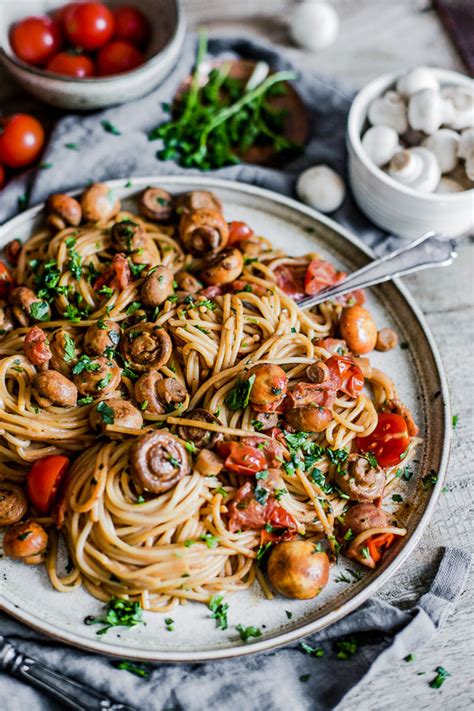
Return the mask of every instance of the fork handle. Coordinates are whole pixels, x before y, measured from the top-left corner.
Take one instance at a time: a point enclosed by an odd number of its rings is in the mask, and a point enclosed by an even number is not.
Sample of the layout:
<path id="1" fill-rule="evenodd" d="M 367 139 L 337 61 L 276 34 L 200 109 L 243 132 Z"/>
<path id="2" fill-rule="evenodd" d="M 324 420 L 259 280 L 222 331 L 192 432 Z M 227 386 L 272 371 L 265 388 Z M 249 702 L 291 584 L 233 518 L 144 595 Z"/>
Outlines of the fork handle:
<path id="1" fill-rule="evenodd" d="M 366 265 L 348 276 L 335 286 L 325 289 L 314 296 L 305 298 L 298 302 L 299 307 L 305 309 L 355 290 L 368 287 L 388 281 L 396 277 L 413 273 L 425 269 L 449 265 L 457 256 L 455 240 L 445 238 L 432 232 L 428 232 L 404 247 Z"/>

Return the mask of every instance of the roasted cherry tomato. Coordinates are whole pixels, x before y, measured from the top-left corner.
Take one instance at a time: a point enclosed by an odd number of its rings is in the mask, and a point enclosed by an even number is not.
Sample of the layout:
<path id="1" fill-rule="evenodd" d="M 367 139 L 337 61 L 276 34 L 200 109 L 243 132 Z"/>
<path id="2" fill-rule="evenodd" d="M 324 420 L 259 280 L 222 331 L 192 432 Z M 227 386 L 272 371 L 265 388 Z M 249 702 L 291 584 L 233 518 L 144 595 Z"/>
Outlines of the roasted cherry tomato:
<path id="1" fill-rule="evenodd" d="M 326 362 L 326 364 L 334 375 L 338 375 L 340 379 L 340 384 L 338 389 L 351 397 L 357 397 L 362 391 L 364 384 L 364 377 L 360 368 L 351 357 L 346 356 L 332 355 Z"/>
<path id="2" fill-rule="evenodd" d="M 100 50 L 97 60 L 99 74 L 103 76 L 110 75 L 120 74 L 131 70 L 142 64 L 144 60 L 144 56 L 133 44 L 121 40 L 117 40 L 109 43 Z"/>
<path id="3" fill-rule="evenodd" d="M 40 153 L 44 143 L 44 132 L 42 126 L 36 118 L 27 114 L 15 114 L 0 120 L 0 162 L 7 166 L 14 168 L 22 167 L 28 165 L 36 160 Z"/>
<path id="4" fill-rule="evenodd" d="M 2 262 L 0 262 L 0 299 L 4 299 L 7 295 L 11 289 L 13 285 L 13 280 L 10 272 L 7 266 Z"/>
<path id="5" fill-rule="evenodd" d="M 394 534 L 386 533 L 373 536 L 366 541 L 370 556 L 375 563 L 378 563 L 381 559 L 384 553 L 393 543 L 395 538 Z"/>
<path id="6" fill-rule="evenodd" d="M 219 442 L 217 446 L 218 454 L 225 459 L 224 466 L 227 470 L 237 474 L 248 475 L 252 475 L 267 468 L 267 462 L 263 452 L 257 448 L 239 443 L 235 441 L 229 442 Z"/>
<path id="7" fill-rule="evenodd" d="M 69 40 L 74 46 L 78 46 L 87 51 L 93 51 L 99 49 L 105 45 L 112 37 L 114 29 L 114 19 L 111 11 L 103 3 L 97 2 L 85 2 L 83 3 L 77 3 L 76 6 L 65 12 L 63 18 L 66 33 Z"/>
<path id="8" fill-rule="evenodd" d="M 319 259 L 313 259 L 307 269 L 304 282 L 305 295 L 313 295 L 317 294 L 322 290 L 339 282 L 346 276 L 346 272 L 337 272 L 330 263 Z"/>
<path id="9" fill-rule="evenodd" d="M 59 23 L 46 16 L 39 16 L 37 17 L 28 17 L 22 20 L 13 27 L 10 32 L 10 43 L 15 54 L 24 61 L 30 64 L 40 66 L 44 65 L 54 54 L 58 52 L 62 45 L 62 36 Z"/>
<path id="10" fill-rule="evenodd" d="M 406 423 L 404 419 L 401 415 L 390 413 L 379 413 L 378 418 L 378 423 L 374 431 L 366 437 L 357 437 L 357 445 L 360 451 L 365 452 L 370 452 L 374 454 L 381 467 L 389 467 L 398 465 L 402 460 L 410 441 Z"/>
<path id="11" fill-rule="evenodd" d="M 27 494 L 30 501 L 40 514 L 44 515 L 50 512 L 70 463 L 69 459 L 62 455 L 51 455 L 38 460 L 34 463 L 27 476 Z"/>
<path id="12" fill-rule="evenodd" d="M 127 6 L 121 6 L 113 10 L 115 25 L 114 38 L 127 41 L 139 46 L 144 46 L 147 42 L 150 36 L 150 25 L 144 14 L 138 8 Z"/>
<path id="13" fill-rule="evenodd" d="M 280 265 L 274 269 L 274 273 L 278 287 L 297 302 L 305 296 L 304 279 L 304 271 L 297 268 L 292 268 L 286 265 Z"/>
<path id="14" fill-rule="evenodd" d="M 91 58 L 85 55 L 71 52 L 60 52 L 51 59 L 46 66 L 47 71 L 53 72 L 57 74 L 81 78 L 94 76 L 95 72 L 95 68 L 94 63 Z"/>
<path id="15" fill-rule="evenodd" d="M 245 222 L 239 221 L 234 221 L 229 223 L 229 227 L 228 246 L 237 244 L 242 241 L 248 239 L 253 236 L 254 232 Z"/>

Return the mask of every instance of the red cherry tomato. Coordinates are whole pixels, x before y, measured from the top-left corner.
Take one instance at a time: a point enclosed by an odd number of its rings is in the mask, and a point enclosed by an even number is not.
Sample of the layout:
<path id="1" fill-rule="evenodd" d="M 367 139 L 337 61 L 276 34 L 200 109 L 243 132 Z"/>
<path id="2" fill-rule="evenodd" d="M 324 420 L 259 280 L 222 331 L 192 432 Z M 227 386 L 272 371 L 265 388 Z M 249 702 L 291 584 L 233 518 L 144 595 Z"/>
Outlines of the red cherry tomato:
<path id="1" fill-rule="evenodd" d="M 49 513 L 54 503 L 65 475 L 70 464 L 70 460 L 66 457 L 61 455 L 51 455 L 38 460 L 34 463 L 27 476 L 27 494 L 30 501 L 40 514 L 44 515 Z"/>
<path id="2" fill-rule="evenodd" d="M 381 559 L 385 551 L 391 546 L 395 539 L 394 534 L 386 533 L 388 534 L 378 534 L 373 536 L 366 541 L 370 556 L 374 562 L 374 563 L 378 563 Z"/>
<path id="3" fill-rule="evenodd" d="M 228 246 L 236 244 L 253 236 L 254 232 L 245 222 L 239 221 L 234 221 L 229 223 L 229 227 Z"/>
<path id="4" fill-rule="evenodd" d="M 128 41 L 138 46 L 144 46 L 148 40 L 150 35 L 150 23 L 142 12 L 138 8 L 127 6 L 122 6 L 113 10 L 115 25 L 114 37 L 117 39 Z"/>
<path id="5" fill-rule="evenodd" d="M 133 45 L 128 42 L 118 40 L 110 43 L 101 49 L 97 59 L 99 74 L 103 76 L 110 75 L 120 74 L 131 70 L 142 64 L 144 60 L 144 55 Z"/>
<path id="6" fill-rule="evenodd" d="M 53 72 L 57 74 L 81 78 L 94 76 L 95 72 L 95 67 L 92 59 L 85 55 L 66 52 L 60 52 L 51 59 L 46 66 L 47 71 Z"/>
<path id="7" fill-rule="evenodd" d="M 59 23 L 46 16 L 39 16 L 37 17 L 28 17 L 22 20 L 13 27 L 10 32 L 10 43 L 15 54 L 24 61 L 30 64 L 41 66 L 47 62 L 62 46 L 62 36 Z"/>
<path id="8" fill-rule="evenodd" d="M 2 262 L 0 262 L 0 299 L 4 299 L 7 295 L 11 289 L 13 285 L 13 279 L 11 274 L 7 266 Z"/>
<path id="9" fill-rule="evenodd" d="M 346 273 L 342 272 L 336 272 L 335 268 L 328 262 L 318 259 L 312 260 L 307 269 L 305 277 L 305 293 L 308 295 L 315 295 L 325 288 L 334 285 L 346 276 Z"/>
<path id="10" fill-rule="evenodd" d="M 267 462 L 263 452 L 255 447 L 245 445 L 235 441 L 230 442 L 222 442 L 218 443 L 217 448 L 218 454 L 225 459 L 224 466 L 227 470 L 237 474 L 248 475 L 252 475 L 267 468 Z"/>
<path id="11" fill-rule="evenodd" d="M 67 17 L 75 8 L 81 4 L 80 2 L 70 2 L 55 10 L 52 14 L 53 19 L 57 21 L 63 28 Z"/>
<path id="12" fill-rule="evenodd" d="M 373 453 L 382 467 L 389 467 L 397 465 L 402 461 L 403 455 L 407 448 L 410 441 L 406 423 L 404 419 L 401 415 L 390 413 L 380 413 L 378 416 L 378 423 L 374 431 L 366 437 L 357 437 L 357 445 L 360 451 Z"/>
<path id="13" fill-rule="evenodd" d="M 333 374 L 338 376 L 340 380 L 340 384 L 337 388 L 351 397 L 357 397 L 362 391 L 364 384 L 364 377 L 360 368 L 351 357 L 346 356 L 332 355 L 326 362 L 326 364 Z"/>
<path id="14" fill-rule="evenodd" d="M 305 297 L 304 282 L 304 270 L 303 272 L 298 268 L 292 268 L 284 264 L 276 267 L 274 273 L 278 287 L 294 300 L 298 301 Z"/>
<path id="15" fill-rule="evenodd" d="M 114 19 L 110 10 L 103 4 L 99 2 L 86 2 L 82 3 L 77 3 L 76 6 L 65 12 L 63 19 L 66 33 L 69 40 L 74 46 L 78 46 L 87 51 L 92 51 L 102 47 L 112 38 L 114 27 Z"/>
<path id="16" fill-rule="evenodd" d="M 42 126 L 36 118 L 27 114 L 15 114 L 0 120 L 0 162 L 7 166 L 14 168 L 22 167 L 28 165 L 36 160 L 40 153 L 44 143 L 44 132 Z"/>
<path id="17" fill-rule="evenodd" d="M 2 189 L 5 183 L 6 178 L 5 173 L 4 167 L 1 164 L 0 166 L 0 190 Z"/>

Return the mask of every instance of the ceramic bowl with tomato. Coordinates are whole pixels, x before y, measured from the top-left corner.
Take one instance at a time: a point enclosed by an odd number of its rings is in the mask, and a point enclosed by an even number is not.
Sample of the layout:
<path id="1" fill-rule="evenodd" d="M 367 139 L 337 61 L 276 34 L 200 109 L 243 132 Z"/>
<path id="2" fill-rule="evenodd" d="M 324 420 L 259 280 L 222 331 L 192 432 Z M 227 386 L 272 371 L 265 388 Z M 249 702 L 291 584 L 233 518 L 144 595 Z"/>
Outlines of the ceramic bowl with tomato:
<path id="1" fill-rule="evenodd" d="M 66 2 L 57 0 L 29 0 L 23 3 L 6 2 L 0 4 L 0 57 L 5 67 L 21 86 L 40 100 L 61 108 L 76 110 L 94 110 L 139 98 L 158 86 L 168 74 L 178 59 L 185 35 L 185 22 L 180 0 L 105 0 L 104 18 L 86 14 L 80 23 L 76 15 L 68 25 L 68 36 L 64 30 L 66 20 L 62 15 Z M 115 22 L 113 35 L 106 18 L 124 6 L 137 8 L 148 21 L 148 36 L 141 42 L 129 42 L 122 38 Z M 14 31 L 26 17 L 49 17 L 42 25 L 38 21 Z M 122 21 L 127 33 L 127 15 Z M 78 51 L 70 50 L 75 47 L 81 47 Z M 94 32 L 94 21 L 98 25 Z"/>

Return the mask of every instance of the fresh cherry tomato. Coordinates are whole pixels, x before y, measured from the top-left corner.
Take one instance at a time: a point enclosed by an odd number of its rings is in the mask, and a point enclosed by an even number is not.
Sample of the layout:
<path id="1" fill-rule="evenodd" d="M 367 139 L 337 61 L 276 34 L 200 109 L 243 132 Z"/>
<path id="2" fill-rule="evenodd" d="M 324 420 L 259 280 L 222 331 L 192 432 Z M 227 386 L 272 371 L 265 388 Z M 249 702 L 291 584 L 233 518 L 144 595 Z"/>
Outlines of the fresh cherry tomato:
<path id="1" fill-rule="evenodd" d="M 340 382 L 338 389 L 345 393 L 351 397 L 357 397 L 362 391 L 364 384 L 364 377 L 360 368 L 351 357 L 346 356 L 332 355 L 326 362 L 326 364 L 333 374 L 339 376 Z"/>
<path id="2" fill-rule="evenodd" d="M 80 2 L 70 2 L 55 10 L 52 14 L 53 19 L 57 21 L 61 26 L 64 29 L 66 19 L 69 14 L 78 6 L 82 3 Z"/>
<path id="3" fill-rule="evenodd" d="M 13 27 L 10 32 L 10 43 L 15 54 L 21 59 L 30 64 L 40 66 L 44 65 L 54 54 L 58 52 L 62 45 L 62 36 L 59 23 L 46 16 L 40 16 L 36 17 L 32 16 L 22 20 Z"/>
<path id="4" fill-rule="evenodd" d="M 378 423 L 374 431 L 366 437 L 357 437 L 357 445 L 360 451 L 365 452 L 370 452 L 374 454 L 379 464 L 383 467 L 389 467 L 397 465 L 402 461 L 405 452 L 410 442 L 410 438 L 408 434 L 407 425 L 404 419 L 401 415 L 390 413 L 380 413 L 378 416 Z"/>
<path id="5" fill-rule="evenodd" d="M 222 442 L 218 443 L 217 448 L 218 454 L 225 459 L 224 466 L 227 470 L 237 474 L 248 475 L 252 475 L 267 468 L 267 462 L 263 452 L 255 447 L 245 445 L 235 441 L 230 442 Z"/>
<path id="6" fill-rule="evenodd" d="M 2 262 L 0 262 L 0 299 L 4 299 L 7 295 L 11 289 L 13 285 L 13 281 L 12 276 L 7 266 Z"/>
<path id="7" fill-rule="evenodd" d="M 305 277 L 304 283 L 305 295 L 315 295 L 325 288 L 334 285 L 343 279 L 347 274 L 343 272 L 337 272 L 333 266 L 329 262 L 314 258 L 308 266 Z"/>
<path id="8" fill-rule="evenodd" d="M 42 126 L 36 118 L 27 114 L 15 114 L 0 120 L 0 162 L 7 166 L 14 168 L 22 167 L 30 164 L 36 160 L 40 153 L 44 143 L 44 132 Z"/>
<path id="9" fill-rule="evenodd" d="M 51 59 L 46 66 L 47 71 L 53 72 L 57 74 L 81 78 L 94 76 L 95 72 L 94 62 L 88 56 L 81 54 L 66 52 L 60 52 Z"/>
<path id="10" fill-rule="evenodd" d="M 240 221 L 234 221 L 229 223 L 229 227 L 228 246 L 234 245 L 244 240 L 248 239 L 254 235 L 254 231 L 244 222 Z"/>
<path id="11" fill-rule="evenodd" d="M 3 165 L 0 165 L 0 190 L 2 189 L 5 183 L 6 176 L 5 175 L 5 171 Z"/>
<path id="12" fill-rule="evenodd" d="M 144 46 L 150 37 L 150 24 L 145 16 L 139 9 L 129 6 L 121 6 L 113 10 L 115 25 L 114 38 L 127 41 L 139 46 Z"/>
<path id="13" fill-rule="evenodd" d="M 49 513 L 52 508 L 64 477 L 70 464 L 70 460 L 66 457 L 62 455 L 51 455 L 38 460 L 34 463 L 27 476 L 27 494 L 30 501 L 40 514 L 44 515 Z"/>
<path id="14" fill-rule="evenodd" d="M 69 40 L 74 46 L 78 46 L 87 51 L 93 51 L 101 48 L 111 39 L 114 29 L 114 19 L 110 10 L 103 4 L 99 2 L 86 2 L 79 3 L 68 11 L 65 12 L 63 20 L 66 33 Z"/>
<path id="15" fill-rule="evenodd" d="M 97 59 L 99 74 L 103 76 L 119 74 L 129 71 L 143 64 L 144 56 L 135 46 L 128 42 L 120 40 L 116 40 L 108 44 L 100 50 Z"/>

